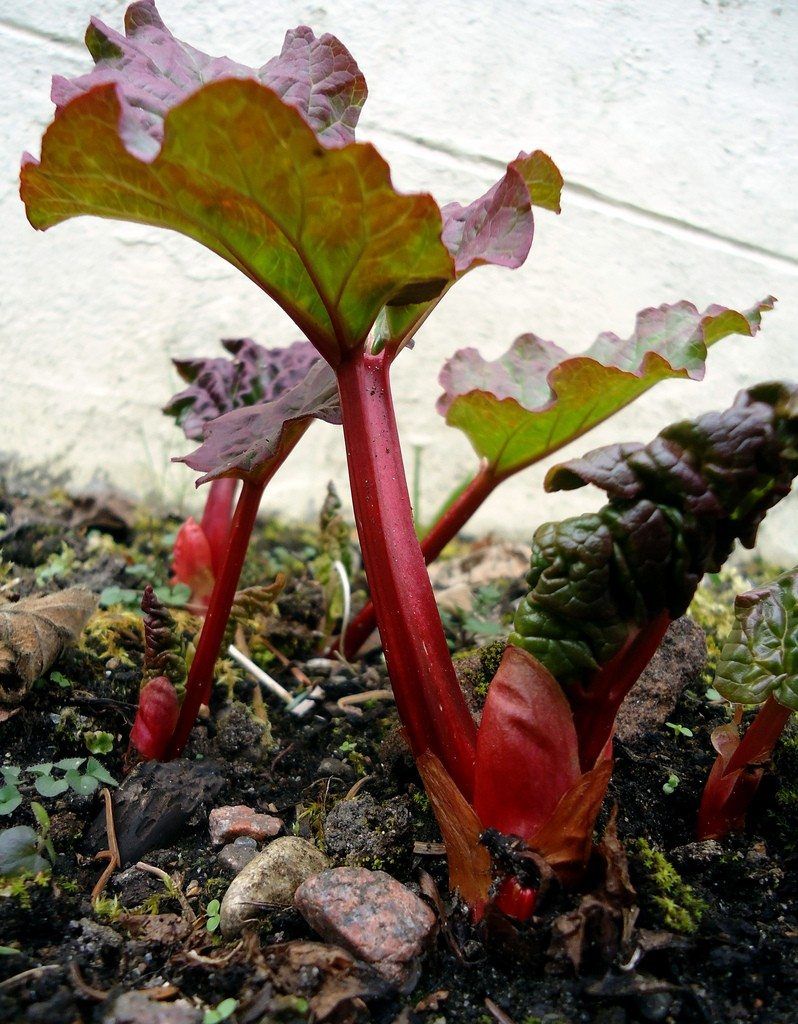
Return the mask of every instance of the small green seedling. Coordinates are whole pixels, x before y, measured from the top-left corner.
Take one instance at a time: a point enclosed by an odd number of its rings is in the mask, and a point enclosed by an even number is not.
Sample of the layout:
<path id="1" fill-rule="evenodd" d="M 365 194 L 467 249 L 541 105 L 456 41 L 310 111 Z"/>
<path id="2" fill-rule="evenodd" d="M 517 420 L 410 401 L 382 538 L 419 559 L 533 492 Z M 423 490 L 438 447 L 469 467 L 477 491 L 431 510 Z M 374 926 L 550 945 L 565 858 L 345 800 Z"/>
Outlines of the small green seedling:
<path id="1" fill-rule="evenodd" d="M 121 605 L 131 608 L 138 608 L 141 600 L 141 594 L 139 590 L 114 586 L 104 588 L 100 595 L 99 602 L 100 607 L 104 609 L 117 605 Z M 165 605 L 173 607 L 185 607 L 191 597 L 191 590 L 187 585 L 180 583 L 173 587 L 164 586 L 153 588 L 156 595 Z"/>
<path id="2" fill-rule="evenodd" d="M 83 734 L 84 741 L 88 750 L 93 754 L 107 754 L 111 752 L 113 748 L 114 740 L 113 734 L 102 731 L 88 731 Z"/>
<path id="3" fill-rule="evenodd" d="M 206 1009 L 204 1015 L 203 1024 L 217 1024 L 228 1019 L 233 1013 L 237 1007 L 238 1001 L 233 998 L 228 998 L 223 1000 L 213 1009 Z"/>
<path id="4" fill-rule="evenodd" d="M 206 908 L 207 921 L 206 926 L 207 931 L 211 933 L 217 930 L 220 924 L 220 902 L 217 898 L 210 901 Z"/>
<path id="5" fill-rule="evenodd" d="M 90 757 L 86 762 L 86 758 L 66 758 L 54 763 L 43 763 L 29 767 L 28 771 L 38 776 L 35 783 L 35 787 L 38 793 L 48 799 L 63 793 L 69 788 L 80 795 L 87 796 L 95 792 L 100 783 L 111 786 L 116 786 L 117 782 L 103 766 L 94 757 Z M 53 776 L 54 769 L 64 773 L 61 777 Z M 85 763 L 85 769 L 80 770 Z"/>
<path id="6" fill-rule="evenodd" d="M 0 816 L 10 815 L 22 803 L 22 796 L 19 791 L 18 784 L 21 769 L 13 765 L 0 768 L 4 783 L 0 790 Z"/>
<path id="7" fill-rule="evenodd" d="M 678 723 L 666 722 L 665 725 L 672 730 L 676 735 L 680 735 L 688 738 L 692 738 L 693 734 L 692 730 Z"/>
<path id="8" fill-rule="evenodd" d="M 41 804 L 33 802 L 31 808 L 39 828 L 38 832 L 28 825 L 15 826 L 0 832 L 0 876 L 13 876 L 28 872 L 35 874 L 49 869 L 55 859 L 55 851 L 49 837 L 50 829 L 49 815 Z M 47 855 L 49 862 L 43 855 Z"/>
<path id="9" fill-rule="evenodd" d="M 670 796 L 673 793 L 680 783 L 680 779 L 675 773 L 671 772 L 667 780 L 662 787 L 663 792 Z"/>
<path id="10" fill-rule="evenodd" d="M 71 680 L 58 671 L 51 672 L 49 677 L 50 681 L 57 684 L 60 688 L 65 689 L 71 688 L 73 684 Z"/>

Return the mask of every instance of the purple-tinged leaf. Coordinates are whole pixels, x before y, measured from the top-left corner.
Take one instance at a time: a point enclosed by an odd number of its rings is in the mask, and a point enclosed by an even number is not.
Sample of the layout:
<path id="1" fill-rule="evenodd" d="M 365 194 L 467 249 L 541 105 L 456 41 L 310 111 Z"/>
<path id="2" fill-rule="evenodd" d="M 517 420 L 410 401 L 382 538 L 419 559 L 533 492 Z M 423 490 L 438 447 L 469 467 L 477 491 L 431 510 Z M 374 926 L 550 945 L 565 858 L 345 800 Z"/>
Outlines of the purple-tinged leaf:
<path id="1" fill-rule="evenodd" d="M 296 108 L 326 145 L 339 145 L 352 141 L 359 114 L 367 95 L 366 81 L 352 57 L 340 41 L 327 33 L 319 38 L 305 25 L 287 33 L 281 53 L 256 70 L 224 57 L 214 58 L 176 39 L 163 23 L 152 0 L 140 0 L 129 7 L 125 16 L 125 35 L 115 32 L 93 17 L 86 32 L 86 44 L 95 62 L 95 70 L 74 79 L 54 76 L 51 96 L 58 109 L 98 85 L 113 83 L 118 89 L 122 109 L 120 132 L 129 151 L 143 160 L 154 157 L 162 145 L 166 113 L 203 85 L 225 78 L 253 79 L 275 91 L 286 103 Z"/>
<path id="2" fill-rule="evenodd" d="M 480 458 L 486 459 L 496 473 L 506 476 L 549 455 L 618 411 L 659 381 L 670 378 L 703 379 L 708 346 L 731 333 L 753 336 L 758 332 L 762 313 L 774 307 L 770 296 L 744 314 L 715 305 L 700 313 L 694 305 L 686 301 L 643 310 L 637 317 L 635 333 L 625 340 L 612 333 L 602 333 L 588 350 L 571 357 L 563 349 L 532 334 L 521 335 L 501 358 L 488 362 L 474 349 L 461 349 L 443 367 L 439 380 L 445 392 L 438 401 L 438 410 L 449 424 L 465 432 Z"/>
<path id="3" fill-rule="evenodd" d="M 508 165 L 505 175 L 482 196 L 465 207 L 455 201 L 442 208 L 444 222 L 443 239 L 455 262 L 456 274 L 460 276 L 476 266 L 484 264 L 498 265 L 513 269 L 523 265 L 531 246 L 534 232 L 533 204 L 558 212 L 563 179 L 554 162 L 542 150 L 530 154 L 522 153 Z"/>
<path id="4" fill-rule="evenodd" d="M 206 425 L 204 443 L 193 452 L 173 461 L 184 462 L 191 468 L 204 474 L 198 481 L 198 485 L 222 477 L 231 477 L 256 482 L 266 476 L 277 460 L 282 460 L 297 442 L 314 418 L 340 425 L 341 419 L 338 390 L 335 375 L 327 363 L 318 359 L 302 381 L 272 401 L 235 409 Z"/>
<path id="5" fill-rule="evenodd" d="M 202 440 L 204 424 L 234 409 L 274 399 L 304 378 L 310 367 L 320 356 L 308 341 L 297 341 L 284 348 L 266 348 L 247 338 L 223 340 L 222 345 L 233 357 L 174 359 L 174 365 L 189 387 L 174 395 L 162 411 L 174 418 L 190 440 Z"/>
<path id="6" fill-rule="evenodd" d="M 770 583 L 738 596 L 735 601 L 735 623 L 721 650 L 714 683 L 715 688 L 729 701 L 744 704 L 762 704 L 771 696 L 784 706 L 798 713 L 798 568 L 783 574 Z"/>

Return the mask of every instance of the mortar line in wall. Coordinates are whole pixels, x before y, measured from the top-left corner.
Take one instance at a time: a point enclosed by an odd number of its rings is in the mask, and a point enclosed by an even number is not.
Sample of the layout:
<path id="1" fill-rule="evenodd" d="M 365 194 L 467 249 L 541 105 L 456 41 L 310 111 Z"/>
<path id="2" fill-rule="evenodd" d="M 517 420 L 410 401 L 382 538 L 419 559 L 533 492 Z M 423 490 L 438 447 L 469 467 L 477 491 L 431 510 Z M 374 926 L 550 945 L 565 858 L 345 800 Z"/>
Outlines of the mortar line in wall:
<path id="1" fill-rule="evenodd" d="M 738 255 L 753 257 L 773 265 L 779 269 L 794 273 L 798 270 L 798 257 L 778 252 L 745 240 L 723 234 L 671 215 L 647 209 L 609 195 L 579 182 L 565 181 L 564 193 L 577 201 L 578 205 L 612 213 L 631 223 L 635 223 L 653 230 L 669 229 L 668 233 L 690 238 L 705 246 L 709 244 L 716 248 Z M 505 169 L 507 163 L 498 159 L 452 147 L 397 130 L 374 125 L 373 132 L 366 133 L 398 140 L 424 152 L 450 158 L 455 165 L 470 164 L 476 168 Z"/>
<path id="2" fill-rule="evenodd" d="M 43 43 L 57 47 L 67 52 L 70 56 L 86 54 L 83 43 L 64 36 L 48 33 L 34 27 L 23 25 L 5 18 L 0 18 L 0 29 L 5 30 L 8 35 L 17 36 L 26 41 L 34 41 L 39 44 Z"/>

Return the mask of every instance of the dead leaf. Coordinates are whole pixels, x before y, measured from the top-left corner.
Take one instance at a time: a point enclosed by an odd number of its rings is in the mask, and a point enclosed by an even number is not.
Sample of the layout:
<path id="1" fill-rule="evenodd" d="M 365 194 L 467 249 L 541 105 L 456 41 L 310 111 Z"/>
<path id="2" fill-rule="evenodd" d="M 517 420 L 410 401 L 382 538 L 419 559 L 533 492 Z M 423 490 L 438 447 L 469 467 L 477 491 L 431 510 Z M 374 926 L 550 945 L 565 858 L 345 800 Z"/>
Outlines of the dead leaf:
<path id="1" fill-rule="evenodd" d="M 101 488 L 92 493 L 85 493 L 72 497 L 73 511 L 70 524 L 72 528 L 99 529 L 121 540 L 132 531 L 135 515 L 136 507 L 133 501 L 119 492 L 105 488 Z"/>
<path id="2" fill-rule="evenodd" d="M 0 701 L 12 705 L 20 703 L 36 679 L 49 670 L 67 644 L 75 640 L 96 608 L 99 598 L 83 587 L 73 587 L 53 594 L 26 597 L 14 604 L 4 605 L 0 610 Z"/>
<path id="3" fill-rule="evenodd" d="M 420 1000 L 414 1008 L 415 1012 L 436 1011 L 440 1009 L 442 1004 L 449 998 L 449 990 L 442 989 L 433 992 Z"/>
<path id="4" fill-rule="evenodd" d="M 148 943 L 156 943 L 168 946 L 176 945 L 186 939 L 191 930 L 191 925 L 183 916 L 173 913 L 166 913 L 157 915 L 137 914 L 124 914 L 119 917 L 118 922 L 125 926 L 131 935 Z"/>
<path id="5" fill-rule="evenodd" d="M 437 758 L 428 751 L 417 757 L 417 766 L 443 836 L 448 858 L 450 889 L 458 891 L 466 903 L 480 916 L 487 900 L 492 877 L 490 854 L 479 841 L 484 828 L 476 814 Z"/>

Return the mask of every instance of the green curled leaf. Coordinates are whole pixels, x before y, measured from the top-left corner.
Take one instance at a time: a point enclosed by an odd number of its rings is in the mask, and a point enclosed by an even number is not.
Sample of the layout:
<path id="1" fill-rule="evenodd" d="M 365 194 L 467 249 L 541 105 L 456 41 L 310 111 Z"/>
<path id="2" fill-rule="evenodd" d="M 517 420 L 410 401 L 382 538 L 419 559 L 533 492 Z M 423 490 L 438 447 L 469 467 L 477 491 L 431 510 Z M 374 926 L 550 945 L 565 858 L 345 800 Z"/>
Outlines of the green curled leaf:
<path id="1" fill-rule="evenodd" d="M 742 704 L 762 704 L 771 696 L 784 706 L 798 713 L 798 566 L 765 585 L 740 595 L 735 600 L 735 623 L 721 650 L 714 686 L 729 701 Z"/>

